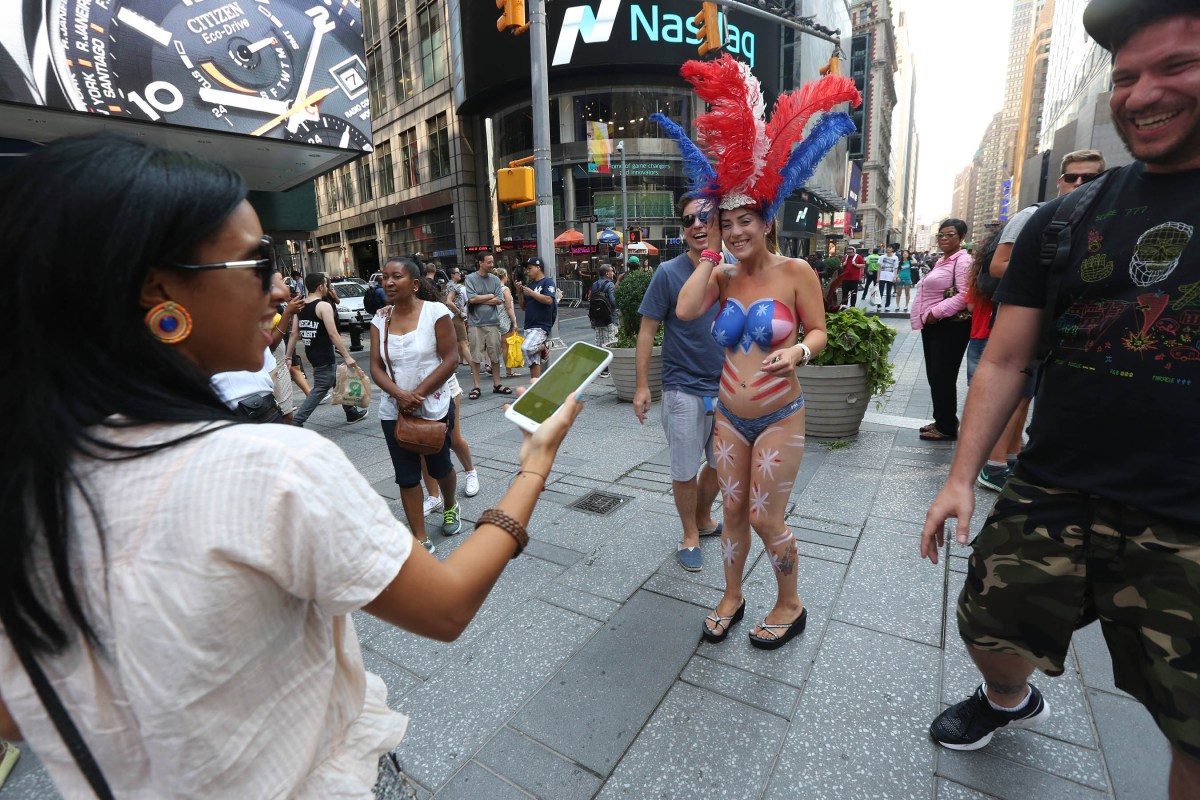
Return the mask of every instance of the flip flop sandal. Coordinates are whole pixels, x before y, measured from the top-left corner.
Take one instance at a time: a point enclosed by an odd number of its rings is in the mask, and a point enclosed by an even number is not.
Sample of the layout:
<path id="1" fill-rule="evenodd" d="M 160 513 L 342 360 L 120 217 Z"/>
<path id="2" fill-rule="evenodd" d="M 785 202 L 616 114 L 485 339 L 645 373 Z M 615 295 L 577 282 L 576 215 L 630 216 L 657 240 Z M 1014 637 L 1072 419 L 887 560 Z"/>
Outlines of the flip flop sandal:
<path id="1" fill-rule="evenodd" d="M 474 387 L 468 394 L 468 398 L 471 400 L 478 399 L 481 395 L 481 391 L 479 387 Z"/>
<path id="2" fill-rule="evenodd" d="M 733 626 L 743 618 L 745 609 L 745 600 L 732 616 L 720 616 L 714 611 L 706 617 L 702 636 L 705 641 L 716 643 L 723 641 Z"/>
<path id="3" fill-rule="evenodd" d="M 496 385 L 492 390 L 494 394 L 509 395 L 513 393 L 512 389 L 506 386 Z"/>
<path id="4" fill-rule="evenodd" d="M 753 646 L 760 649 L 772 650 L 780 647 L 805 630 L 807 618 L 807 608 L 805 608 L 799 617 L 790 624 L 769 624 L 764 621 L 758 626 L 767 636 L 760 636 L 750 633 L 748 638 Z M 775 632 L 782 629 L 782 633 Z"/>

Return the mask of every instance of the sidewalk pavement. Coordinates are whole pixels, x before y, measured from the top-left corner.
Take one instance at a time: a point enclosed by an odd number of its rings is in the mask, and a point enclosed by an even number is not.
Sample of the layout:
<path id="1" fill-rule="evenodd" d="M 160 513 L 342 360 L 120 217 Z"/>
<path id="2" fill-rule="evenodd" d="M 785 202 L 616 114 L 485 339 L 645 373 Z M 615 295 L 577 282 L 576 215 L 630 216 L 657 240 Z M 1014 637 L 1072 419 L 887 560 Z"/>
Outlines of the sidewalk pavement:
<path id="1" fill-rule="evenodd" d="M 953 609 L 965 570 L 967 550 L 954 544 L 938 567 L 918 558 L 918 537 L 927 507 L 947 474 L 953 445 L 919 441 L 916 429 L 931 418 L 919 338 L 896 318 L 896 385 L 845 448 L 810 441 L 786 518 L 800 541 L 799 588 L 810 613 L 807 632 L 776 652 L 755 650 L 744 635 L 773 604 L 775 579 L 757 536 L 747 567 L 747 618 L 721 645 L 700 642 L 701 620 L 719 599 L 724 580 L 718 539 L 701 539 L 705 562 L 702 572 L 686 573 L 674 560 L 681 531 L 670 494 L 668 456 L 656 406 L 640 428 L 628 404 L 617 402 L 610 380 L 600 380 L 587 392 L 587 407 L 568 437 L 529 528 L 531 545 L 510 565 L 469 629 L 453 644 L 423 640 L 359 612 L 355 617 L 367 668 L 386 679 L 391 705 L 412 717 L 399 755 L 423 799 L 580 798 L 919 798 L 923 800 L 1165 798 L 1169 747 L 1141 706 L 1113 686 L 1105 645 L 1096 625 L 1078 632 L 1062 678 L 1034 677 L 1053 713 L 1038 731 L 1000 731 L 985 750 L 965 754 L 936 747 L 927 736 L 928 724 L 943 708 L 968 696 L 979 680 L 957 636 Z M 477 401 L 462 400 L 463 427 L 480 475 L 480 495 L 460 499 L 464 517 L 471 521 L 500 499 L 516 469 L 520 433 L 501 416 L 502 398 L 486 393 Z M 333 439 L 403 517 L 378 425 L 345 426 L 339 410 L 321 405 L 309 425 Z M 40 798 L 57 796 L 27 748 L 1 798 Z M 620 496 L 622 504 L 606 517 L 570 507 L 594 489 Z M 585 317 L 564 308 L 563 339 L 591 339 Z M 467 537 L 443 538 L 433 517 L 428 528 L 442 559 Z M 972 529 L 978 529 L 995 495 L 979 488 Z"/>

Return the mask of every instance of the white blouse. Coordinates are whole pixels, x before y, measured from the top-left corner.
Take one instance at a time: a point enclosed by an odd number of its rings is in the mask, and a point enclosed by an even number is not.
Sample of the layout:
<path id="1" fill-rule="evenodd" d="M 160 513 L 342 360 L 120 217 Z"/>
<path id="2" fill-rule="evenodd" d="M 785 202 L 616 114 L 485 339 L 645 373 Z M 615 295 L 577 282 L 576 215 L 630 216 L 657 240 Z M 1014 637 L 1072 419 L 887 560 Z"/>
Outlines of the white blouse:
<path id="1" fill-rule="evenodd" d="M 75 465 L 103 523 L 101 536 L 78 491 L 72 492 L 70 553 L 74 582 L 102 648 L 95 650 L 79 636 L 62 655 L 38 658 L 116 796 L 131 798 L 371 798 L 380 756 L 399 745 L 408 719 L 388 708 L 384 682 L 365 671 L 350 613 L 373 601 L 396 576 L 411 551 L 412 537 L 337 446 L 315 433 L 290 426 L 238 424 L 130 461 L 78 459 Z M 0 636 L 0 694 L 64 797 L 88 797 L 92 792 L 47 715 L 7 638 Z M 191 423 L 95 431 L 109 440 L 138 446 L 173 440 L 200 427 Z M 51 586 L 49 559 L 44 553 L 34 560 L 41 586 Z"/>
<path id="2" fill-rule="evenodd" d="M 417 325 L 412 331 L 404 334 L 389 334 L 386 315 L 376 315 L 372 321 L 379 334 L 379 353 L 390 376 L 399 388 L 410 392 L 421 384 L 442 362 L 438 349 L 435 327 L 437 320 L 452 315 L 444 303 L 420 301 L 422 305 Z M 448 387 L 444 385 L 428 395 L 415 415 L 425 419 L 441 420 L 447 415 L 451 399 Z M 396 420 L 400 414 L 397 400 L 385 392 L 381 392 L 382 398 L 378 417 L 383 420 Z M 385 352 L 392 363 L 387 363 Z M 383 348 L 386 339 L 388 349 Z"/>

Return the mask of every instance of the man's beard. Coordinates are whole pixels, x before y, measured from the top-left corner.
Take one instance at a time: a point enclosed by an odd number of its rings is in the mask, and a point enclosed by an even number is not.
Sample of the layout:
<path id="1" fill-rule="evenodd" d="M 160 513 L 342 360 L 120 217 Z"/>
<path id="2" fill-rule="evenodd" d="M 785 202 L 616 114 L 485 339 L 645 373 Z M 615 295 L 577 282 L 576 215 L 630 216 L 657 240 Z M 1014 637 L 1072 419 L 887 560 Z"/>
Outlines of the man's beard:
<path id="1" fill-rule="evenodd" d="M 1197 118 L 1188 132 L 1175 143 L 1159 153 L 1148 154 L 1136 152 L 1127 131 L 1135 126 L 1131 120 L 1115 124 L 1116 130 L 1127 150 L 1134 158 L 1148 165 L 1165 168 L 1171 168 L 1195 159 L 1200 152 L 1200 118 Z"/>

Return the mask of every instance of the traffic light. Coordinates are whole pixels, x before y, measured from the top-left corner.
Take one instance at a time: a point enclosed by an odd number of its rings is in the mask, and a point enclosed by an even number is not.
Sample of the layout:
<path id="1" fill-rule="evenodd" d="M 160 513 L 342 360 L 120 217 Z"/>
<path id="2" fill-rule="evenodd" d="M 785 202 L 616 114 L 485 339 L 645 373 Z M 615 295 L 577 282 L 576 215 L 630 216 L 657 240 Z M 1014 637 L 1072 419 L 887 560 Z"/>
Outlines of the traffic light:
<path id="1" fill-rule="evenodd" d="M 704 56 L 710 51 L 722 49 L 724 43 L 721 33 L 718 7 L 716 3 L 710 2 L 703 2 L 701 11 L 693 19 L 694 25 L 698 28 L 697 35 L 701 42 L 698 48 L 699 55 Z"/>
<path id="2" fill-rule="evenodd" d="M 642 234 L 640 227 L 635 227 L 629 230 L 629 243 L 640 243 L 642 238 L 641 234 Z"/>
<path id="3" fill-rule="evenodd" d="M 497 194 L 500 202 L 510 204 L 514 208 L 530 205 L 536 203 L 536 197 L 534 179 L 534 168 L 526 166 L 511 166 L 497 171 Z"/>
<path id="4" fill-rule="evenodd" d="M 827 64 L 818 69 L 821 76 L 834 75 L 840 74 L 839 68 L 840 58 L 836 55 L 831 57 L 831 58 Z"/>
<path id="5" fill-rule="evenodd" d="M 525 0 L 496 0 L 496 7 L 501 10 L 502 14 L 497 21 L 497 28 L 499 32 L 511 31 L 515 36 L 525 32 L 529 27 L 526 16 Z"/>

